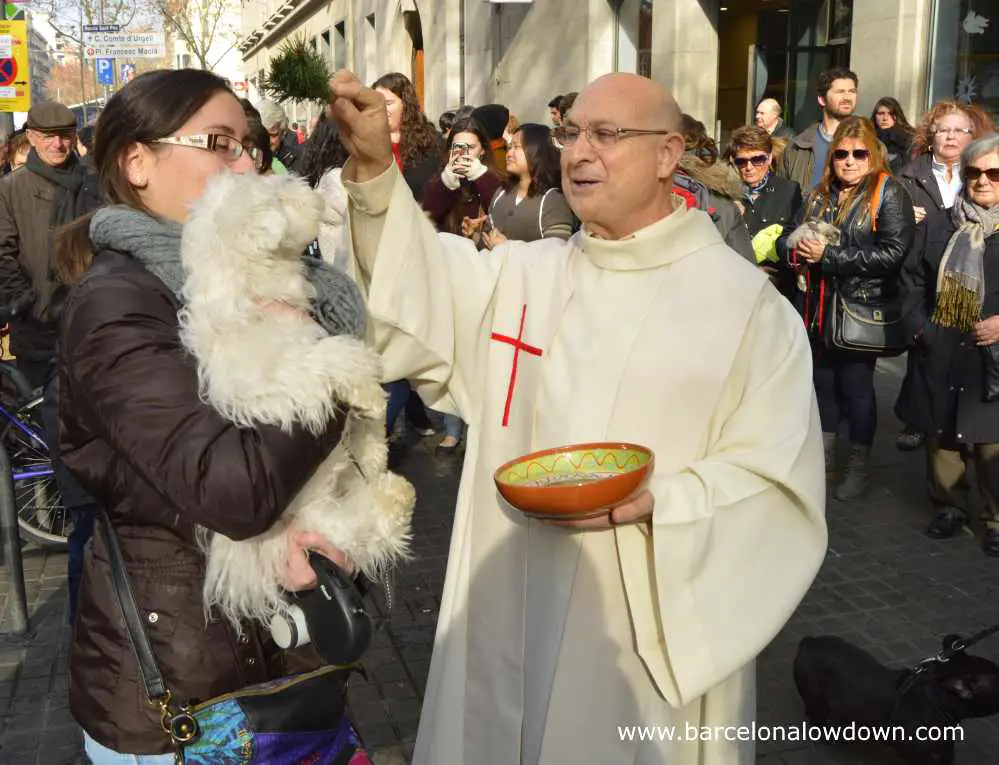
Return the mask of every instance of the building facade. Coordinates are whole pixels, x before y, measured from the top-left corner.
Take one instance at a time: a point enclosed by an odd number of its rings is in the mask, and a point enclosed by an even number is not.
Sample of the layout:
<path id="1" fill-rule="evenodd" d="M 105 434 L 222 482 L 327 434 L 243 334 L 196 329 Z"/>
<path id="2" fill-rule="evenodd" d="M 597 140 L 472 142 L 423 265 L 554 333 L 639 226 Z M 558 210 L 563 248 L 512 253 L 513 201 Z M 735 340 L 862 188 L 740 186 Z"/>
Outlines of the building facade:
<path id="1" fill-rule="evenodd" d="M 350 68 L 368 83 L 390 70 L 406 73 L 417 85 L 430 118 L 461 104 L 505 103 L 520 120 L 547 121 L 547 103 L 554 95 L 578 90 L 594 77 L 613 71 L 636 72 L 654 78 L 672 90 L 683 109 L 721 135 L 748 121 L 760 99 L 773 96 L 784 106 L 786 120 L 799 130 L 818 118 L 815 88 L 819 72 L 831 66 L 849 66 L 860 76 L 859 114 L 869 114 L 878 97 L 896 96 L 913 122 L 933 101 L 946 97 L 977 101 L 999 116 L 999 5 L 990 0 L 243 0 L 241 50 L 251 99 L 259 100 L 256 84 L 285 39 L 304 34 L 328 60 L 331 69 Z M 288 105 L 293 120 L 311 116 L 316 107 Z"/>

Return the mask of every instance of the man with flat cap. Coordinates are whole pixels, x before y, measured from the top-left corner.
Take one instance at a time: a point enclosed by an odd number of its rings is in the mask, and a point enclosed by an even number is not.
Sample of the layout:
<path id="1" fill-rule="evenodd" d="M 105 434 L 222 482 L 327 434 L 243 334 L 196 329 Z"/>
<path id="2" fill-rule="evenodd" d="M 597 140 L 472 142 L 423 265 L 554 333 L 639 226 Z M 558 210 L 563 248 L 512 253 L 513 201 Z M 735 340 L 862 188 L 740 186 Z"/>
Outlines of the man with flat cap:
<path id="1" fill-rule="evenodd" d="M 55 395 L 54 383 L 57 325 L 53 304 L 56 283 L 52 267 L 52 233 L 57 228 L 97 208 L 99 201 L 98 180 L 80 160 L 75 151 L 77 122 L 74 113 L 60 103 L 45 102 L 34 105 L 29 111 L 25 128 L 31 149 L 25 164 L 15 170 L 0 183 L 0 300 L 9 310 L 14 306 L 18 312 L 10 321 L 10 345 L 18 368 L 24 373 L 32 387 L 45 389 L 43 412 L 50 447 L 54 448 L 57 440 L 49 426 L 55 423 Z M 75 528 L 70 540 L 70 616 L 74 615 L 77 588 L 82 569 L 82 547 L 89 535 L 92 517 L 76 511 L 93 503 L 54 457 L 56 477 L 65 504 L 73 516 Z"/>
<path id="2" fill-rule="evenodd" d="M 602 76 L 582 91 L 553 138 L 561 149 L 562 189 L 584 228 L 568 241 L 509 242 L 480 254 L 468 240 L 436 234 L 393 163 L 383 98 L 343 71 L 332 80 L 333 114 L 351 158 L 342 171 L 349 197 L 354 271 L 368 297 L 370 342 L 383 354 L 386 379 L 409 379 L 427 406 L 460 415 L 470 427 L 434 649 L 412 765 L 752 765 L 755 756 L 749 728 L 756 711 L 755 659 L 796 609 L 820 567 L 826 548 L 824 460 L 807 337 L 796 312 L 761 272 L 725 244 L 709 216 L 673 194 L 673 175 L 685 147 L 674 97 L 650 79 L 624 74 Z M 655 452 L 655 468 L 644 491 L 594 518 L 559 522 L 530 518 L 500 501 L 492 477 L 498 466 L 529 453 L 570 443 L 607 442 L 644 444 Z"/>

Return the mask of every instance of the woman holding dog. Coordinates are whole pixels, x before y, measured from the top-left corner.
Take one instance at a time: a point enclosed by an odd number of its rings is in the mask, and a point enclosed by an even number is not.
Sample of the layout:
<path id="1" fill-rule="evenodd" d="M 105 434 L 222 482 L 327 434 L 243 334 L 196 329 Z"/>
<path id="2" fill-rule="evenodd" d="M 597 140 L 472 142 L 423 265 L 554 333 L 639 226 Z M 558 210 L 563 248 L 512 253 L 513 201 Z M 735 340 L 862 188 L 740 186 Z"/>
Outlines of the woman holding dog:
<path id="1" fill-rule="evenodd" d="M 283 655 L 258 625 L 245 625 L 241 636 L 222 618 L 205 619 L 202 595 L 206 559 L 196 539 L 201 528 L 238 540 L 259 535 L 271 527 L 339 441 L 344 426 L 342 417 L 318 434 L 301 427 L 237 427 L 201 399 L 197 366 L 181 343 L 178 318 L 184 275 L 180 252 L 182 226 L 210 178 L 221 172 L 253 173 L 256 152 L 243 109 L 223 79 L 203 70 L 157 70 L 137 77 L 109 100 L 99 120 L 93 157 L 106 206 L 62 231 L 57 251 L 57 268 L 64 283 L 74 284 L 66 300 L 59 339 L 60 443 L 64 463 L 105 509 L 120 541 L 131 589 L 160 670 L 178 703 L 207 699 L 318 664 L 318 656 Z M 73 716 L 84 729 L 86 754 L 94 765 L 130 762 L 157 765 L 175 762 L 170 736 L 162 728 L 158 709 L 146 700 L 142 678 L 112 582 L 108 535 L 100 524 L 87 555 L 70 658 L 70 703 Z M 316 585 L 305 551 L 312 548 L 347 566 L 344 556 L 315 534 L 289 535 L 288 565 L 281 585 L 292 592 Z M 260 310 L 289 310 L 275 305 Z"/>
<path id="2" fill-rule="evenodd" d="M 969 503 L 966 469 L 969 461 L 974 461 L 986 528 L 983 549 L 986 554 L 999 557 L 999 304 L 999 134 L 990 133 L 970 143 L 962 152 L 959 169 L 964 189 L 951 210 L 930 212 L 919 230 L 913 251 L 903 269 L 905 324 L 914 345 L 910 352 L 910 369 L 897 402 L 907 421 L 927 434 L 926 443 L 930 498 L 937 513 L 925 532 L 933 539 L 951 538 L 968 521 Z"/>
<path id="3" fill-rule="evenodd" d="M 823 179 L 809 195 L 788 234 L 805 222 L 832 225 L 837 235 L 822 239 L 816 233 L 782 238 L 778 245 L 784 261 L 794 272 L 801 295 L 800 304 L 812 342 L 814 361 L 814 380 L 822 424 L 828 473 L 834 471 L 838 430 L 844 407 L 849 421 L 850 454 L 846 469 L 835 489 L 835 498 L 846 501 L 858 498 L 865 492 L 869 476 L 870 453 L 878 421 L 873 376 L 879 353 L 838 347 L 833 342 L 833 325 L 837 303 L 883 305 L 899 298 L 901 265 L 914 237 L 915 223 L 911 201 L 902 186 L 890 176 L 885 151 L 868 119 L 853 117 L 842 121 L 832 140 Z M 794 247 L 788 245 L 788 239 L 800 239 Z"/>
<path id="4" fill-rule="evenodd" d="M 777 177 L 773 171 L 775 143 L 770 133 L 756 126 L 743 126 L 732 133 L 726 157 L 738 172 L 744 187 L 743 199 L 737 203 L 752 241 L 757 264 L 770 274 L 781 293 L 793 300 L 794 282 L 787 271 L 777 265 L 776 240 L 793 221 L 802 203 L 802 192 L 797 182 Z"/>

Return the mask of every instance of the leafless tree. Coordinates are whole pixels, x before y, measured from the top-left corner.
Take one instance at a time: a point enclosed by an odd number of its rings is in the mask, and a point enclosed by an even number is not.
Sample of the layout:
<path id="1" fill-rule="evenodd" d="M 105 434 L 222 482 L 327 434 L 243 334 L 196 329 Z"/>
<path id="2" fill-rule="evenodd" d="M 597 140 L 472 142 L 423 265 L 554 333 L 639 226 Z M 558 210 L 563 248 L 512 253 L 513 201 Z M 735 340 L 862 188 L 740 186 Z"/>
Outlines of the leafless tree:
<path id="1" fill-rule="evenodd" d="M 140 27 L 148 28 L 155 16 L 156 10 L 152 4 L 155 0 L 34 0 L 33 5 L 36 10 L 46 13 L 52 26 L 60 36 L 77 45 L 84 45 L 81 26 L 104 24 L 130 28 L 139 31 Z"/>
<path id="2" fill-rule="evenodd" d="M 168 29 L 172 29 L 176 36 L 183 41 L 202 69 L 212 70 L 232 48 L 236 43 L 236 31 L 228 21 L 227 14 L 231 0 L 152 0 Z M 221 44 L 221 50 L 216 49 L 216 43 Z"/>

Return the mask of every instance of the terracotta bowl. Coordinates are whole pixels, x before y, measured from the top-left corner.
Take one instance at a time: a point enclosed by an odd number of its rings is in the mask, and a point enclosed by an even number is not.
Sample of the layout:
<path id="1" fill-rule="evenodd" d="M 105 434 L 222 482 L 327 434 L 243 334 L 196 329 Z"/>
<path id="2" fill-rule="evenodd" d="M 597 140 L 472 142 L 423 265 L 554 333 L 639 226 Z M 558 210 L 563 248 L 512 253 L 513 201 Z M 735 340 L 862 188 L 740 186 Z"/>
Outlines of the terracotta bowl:
<path id="1" fill-rule="evenodd" d="M 654 469 L 654 453 L 646 447 L 629 443 L 603 442 L 569 445 L 532 453 L 506 463 L 495 471 L 494 480 L 499 492 L 510 505 L 529 516 L 549 519 L 574 520 L 596 517 L 607 512 L 610 507 L 622 503 L 638 492 Z"/>

